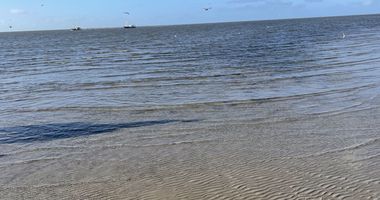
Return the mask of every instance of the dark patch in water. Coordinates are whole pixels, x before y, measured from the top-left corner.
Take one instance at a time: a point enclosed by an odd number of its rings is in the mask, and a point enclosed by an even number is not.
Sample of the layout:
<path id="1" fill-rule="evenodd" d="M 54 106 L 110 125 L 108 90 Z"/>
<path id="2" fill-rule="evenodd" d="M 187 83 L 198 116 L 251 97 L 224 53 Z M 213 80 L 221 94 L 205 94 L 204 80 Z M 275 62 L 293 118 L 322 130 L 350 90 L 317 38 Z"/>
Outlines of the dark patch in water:
<path id="1" fill-rule="evenodd" d="M 12 127 L 0 128 L 0 144 L 26 143 L 39 142 L 49 141 L 53 140 L 71 138 L 76 137 L 93 135 L 113 132 L 120 129 L 131 128 L 135 128 L 147 126 L 159 125 L 178 122 L 187 123 L 199 121 L 200 120 L 159 120 L 157 121 L 145 121 L 128 123 L 114 124 L 96 124 L 79 122 L 75 123 L 64 123 L 48 124 L 38 125 L 20 126 Z"/>

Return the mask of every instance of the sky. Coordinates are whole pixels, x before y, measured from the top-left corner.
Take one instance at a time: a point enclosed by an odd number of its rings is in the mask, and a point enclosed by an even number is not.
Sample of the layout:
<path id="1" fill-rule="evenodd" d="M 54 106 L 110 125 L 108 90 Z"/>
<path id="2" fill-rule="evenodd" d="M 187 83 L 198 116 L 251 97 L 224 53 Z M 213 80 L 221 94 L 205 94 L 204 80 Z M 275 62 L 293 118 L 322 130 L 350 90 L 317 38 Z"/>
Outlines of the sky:
<path id="1" fill-rule="evenodd" d="M 123 26 L 126 22 L 140 26 L 160 25 L 183 24 L 238 21 L 243 21 L 275 19 L 331 16 L 369 14 L 375 14 L 380 13 L 380 0 L 0 0 L 0 32 L 9 31 L 41 30 L 64 29 L 72 28 L 78 26 L 85 28 L 95 28 L 118 27 Z M 206 12 L 203 8 L 212 7 Z M 129 15 L 123 13 L 129 11 Z"/>

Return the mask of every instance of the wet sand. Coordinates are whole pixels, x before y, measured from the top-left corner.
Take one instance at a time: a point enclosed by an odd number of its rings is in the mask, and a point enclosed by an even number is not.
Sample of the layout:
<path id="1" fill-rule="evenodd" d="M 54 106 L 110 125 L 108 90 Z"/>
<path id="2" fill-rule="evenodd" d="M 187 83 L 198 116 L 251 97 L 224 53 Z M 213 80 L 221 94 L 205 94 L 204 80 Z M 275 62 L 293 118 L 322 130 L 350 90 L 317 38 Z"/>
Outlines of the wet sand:
<path id="1" fill-rule="evenodd" d="M 174 117 L 179 121 L 143 126 L 122 127 L 109 133 L 29 143 L 1 144 L 0 169 L 0 199 L 7 199 L 243 199 L 372 199 L 380 199 L 380 135 L 380 110 L 374 101 L 370 107 L 361 107 L 329 112 L 305 114 L 289 107 L 290 101 L 270 102 L 219 103 L 155 109 L 131 113 L 131 121 L 143 121 L 147 119 L 170 119 Z"/>

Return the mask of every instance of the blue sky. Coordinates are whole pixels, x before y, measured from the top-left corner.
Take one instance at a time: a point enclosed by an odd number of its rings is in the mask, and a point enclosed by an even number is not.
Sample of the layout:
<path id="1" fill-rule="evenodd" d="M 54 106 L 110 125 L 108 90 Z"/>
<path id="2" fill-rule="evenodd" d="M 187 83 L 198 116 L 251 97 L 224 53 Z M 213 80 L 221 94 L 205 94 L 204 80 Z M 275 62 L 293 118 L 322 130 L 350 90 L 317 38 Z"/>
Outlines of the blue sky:
<path id="1" fill-rule="evenodd" d="M 127 19 L 133 23 L 140 26 L 145 25 L 158 25 L 181 24 L 214 22 L 237 21 L 272 19 L 326 16 L 364 14 L 369 14 L 380 13 L 380 0 L 0 0 L 0 31 L 9 31 L 59 29 L 66 29 L 76 26 L 80 26 L 85 28 L 104 27 L 121 27 Z M 203 7 L 213 7 L 208 11 L 204 11 Z M 131 14 L 128 16 L 122 13 L 127 11 Z M 8 27 L 12 25 L 12 30 Z"/>

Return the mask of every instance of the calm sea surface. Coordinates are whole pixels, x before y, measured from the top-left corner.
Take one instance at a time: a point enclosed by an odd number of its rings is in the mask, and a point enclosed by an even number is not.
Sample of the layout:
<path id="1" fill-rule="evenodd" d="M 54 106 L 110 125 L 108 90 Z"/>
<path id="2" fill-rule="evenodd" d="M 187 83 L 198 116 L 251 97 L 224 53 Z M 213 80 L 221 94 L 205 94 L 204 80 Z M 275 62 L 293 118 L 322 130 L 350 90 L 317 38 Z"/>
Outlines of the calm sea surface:
<path id="1" fill-rule="evenodd" d="M 131 30 L 117 29 L 0 33 L 0 199 L 206 199 L 362 199 L 375 200 L 380 198 L 380 96 L 380 15 L 365 16 L 250 22 L 139 28 Z"/>
<path id="2" fill-rule="evenodd" d="M 377 96 L 380 90 L 380 15 L 366 16 L 251 22 L 155 27 L 143 27 L 132 30 L 112 29 L 86 30 L 74 32 L 70 31 L 57 31 L 0 33 L 0 128 L 4 133 L 0 133 L 0 140 L 5 141 L 10 128 L 31 125 L 75 122 L 108 123 L 126 121 L 132 117 L 135 111 L 153 109 L 164 109 L 171 106 L 187 106 L 217 103 L 256 101 L 261 102 L 297 99 L 297 103 L 291 106 L 295 113 L 307 114 L 365 108 L 371 108 L 369 101 Z M 271 115 L 260 114 L 264 118 Z"/>

